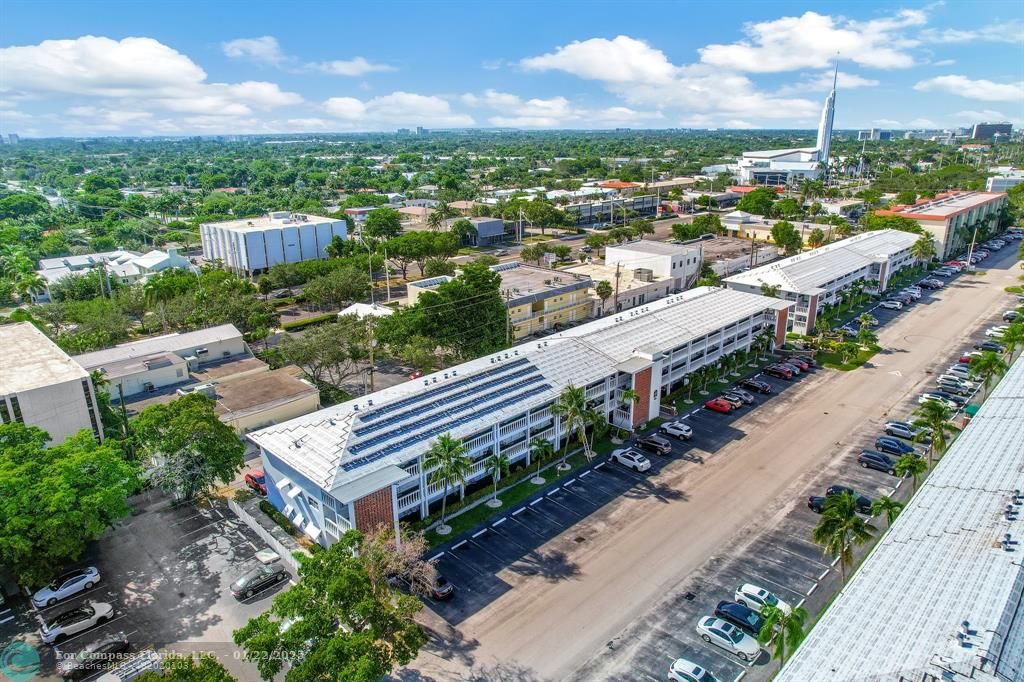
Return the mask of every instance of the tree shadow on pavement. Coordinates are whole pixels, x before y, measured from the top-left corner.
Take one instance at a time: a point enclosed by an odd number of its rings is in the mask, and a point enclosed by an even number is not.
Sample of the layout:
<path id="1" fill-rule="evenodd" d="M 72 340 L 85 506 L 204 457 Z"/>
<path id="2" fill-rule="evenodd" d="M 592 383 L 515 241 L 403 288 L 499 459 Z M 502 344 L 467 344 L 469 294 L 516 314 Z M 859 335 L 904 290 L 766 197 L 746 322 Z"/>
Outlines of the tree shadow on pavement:
<path id="1" fill-rule="evenodd" d="M 556 582 L 574 577 L 580 574 L 580 568 L 575 562 L 571 561 L 564 552 L 557 550 L 545 552 L 538 550 L 533 550 L 510 566 L 509 570 L 520 575 L 536 576 L 544 579 L 549 582 Z"/>
<path id="2" fill-rule="evenodd" d="M 688 501 L 689 497 L 687 493 L 664 483 L 656 482 L 650 479 L 645 479 L 637 483 L 623 493 L 622 497 L 633 499 L 643 499 L 652 498 L 667 504 L 672 501 Z"/>

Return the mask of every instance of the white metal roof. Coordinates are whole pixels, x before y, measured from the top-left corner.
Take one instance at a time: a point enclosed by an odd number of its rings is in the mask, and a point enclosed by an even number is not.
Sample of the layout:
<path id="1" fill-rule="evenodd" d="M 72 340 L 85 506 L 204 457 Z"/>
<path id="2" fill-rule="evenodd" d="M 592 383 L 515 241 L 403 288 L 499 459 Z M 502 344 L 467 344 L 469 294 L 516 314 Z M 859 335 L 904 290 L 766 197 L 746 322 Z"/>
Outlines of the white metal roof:
<path id="1" fill-rule="evenodd" d="M 1024 490 L 1024 361 L 1018 359 L 941 461 L 809 635 L 777 679 L 781 682 L 841 682 L 849 680 L 921 680 L 926 673 L 935 676 L 929 679 L 1024 680 L 1024 521 L 1024 505 L 1018 505 L 1015 521 L 1003 516 L 1014 490 Z M 1008 552 L 999 544 L 1007 532 L 1016 544 Z M 966 638 L 957 637 L 964 621 L 968 622 Z"/>
<path id="2" fill-rule="evenodd" d="M 29 322 L 0 325 L 0 380 L 0 395 L 8 395 L 74 380 L 87 379 L 89 374 L 44 334 Z"/>
<path id="3" fill-rule="evenodd" d="M 686 245 L 663 241 L 645 240 L 638 240 L 620 244 L 606 246 L 606 251 L 627 251 L 647 254 L 660 255 L 684 255 L 689 251 L 695 248 L 693 245 Z"/>
<path id="4" fill-rule="evenodd" d="M 820 247 L 809 252 L 803 253 L 729 277 L 724 280 L 726 284 L 732 283 L 758 286 L 763 283 L 778 286 L 784 291 L 799 293 L 809 293 L 834 279 L 888 258 L 892 255 L 911 247 L 920 235 L 896 230 L 878 230 L 864 233 Z"/>
<path id="5" fill-rule="evenodd" d="M 111 363 L 166 352 L 172 352 L 235 338 L 241 339 L 241 334 L 231 323 L 189 332 L 177 333 L 133 341 L 110 348 L 74 356 L 74 360 L 90 371 Z"/>
<path id="6" fill-rule="evenodd" d="M 566 384 L 585 385 L 615 374 L 618 366 L 640 352 L 667 350 L 762 311 L 789 307 L 794 304 L 749 293 L 718 288 L 702 287 L 579 326 L 568 331 L 487 356 L 249 434 L 248 438 L 329 491 L 386 467 L 403 464 L 425 450 L 438 434 L 449 433 L 456 438 L 467 438 L 495 424 L 551 402 Z"/>

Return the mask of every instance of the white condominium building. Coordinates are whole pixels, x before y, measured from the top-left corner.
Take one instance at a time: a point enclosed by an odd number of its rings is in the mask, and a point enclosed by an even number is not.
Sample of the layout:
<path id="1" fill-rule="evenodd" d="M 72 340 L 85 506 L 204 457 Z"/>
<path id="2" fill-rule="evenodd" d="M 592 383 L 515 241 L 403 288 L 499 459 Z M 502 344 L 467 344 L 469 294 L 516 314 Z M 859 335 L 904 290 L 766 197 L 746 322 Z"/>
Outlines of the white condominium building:
<path id="1" fill-rule="evenodd" d="M 335 236 L 347 240 L 347 222 L 343 220 L 282 211 L 255 218 L 203 224 L 200 228 L 204 257 L 209 261 L 221 260 L 229 270 L 247 274 L 262 272 L 275 265 L 327 258 L 326 248 Z"/>

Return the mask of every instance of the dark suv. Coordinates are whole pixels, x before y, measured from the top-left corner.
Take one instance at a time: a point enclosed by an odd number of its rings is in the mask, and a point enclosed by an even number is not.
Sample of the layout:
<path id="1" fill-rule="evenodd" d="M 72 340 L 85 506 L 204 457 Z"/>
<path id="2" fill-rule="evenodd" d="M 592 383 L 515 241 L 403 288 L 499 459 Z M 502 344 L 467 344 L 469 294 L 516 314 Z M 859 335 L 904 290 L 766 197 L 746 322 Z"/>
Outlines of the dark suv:
<path id="1" fill-rule="evenodd" d="M 714 610 L 714 615 L 736 626 L 745 632 L 755 637 L 759 635 L 763 627 L 765 619 L 748 607 L 732 601 L 720 601 Z"/>
<path id="2" fill-rule="evenodd" d="M 650 435 L 650 436 L 639 438 L 636 442 L 637 447 L 650 452 L 660 455 L 669 455 L 672 451 L 671 443 L 663 437 L 658 435 Z"/>
<path id="3" fill-rule="evenodd" d="M 770 365 L 764 369 L 764 373 L 767 375 L 788 380 L 792 379 L 794 373 L 789 369 L 780 365 Z"/>
<path id="4" fill-rule="evenodd" d="M 863 514 L 870 515 L 871 513 L 872 500 L 863 495 L 859 495 L 852 489 L 848 487 L 839 485 L 832 485 L 826 491 L 826 497 L 830 497 L 847 493 L 851 494 L 855 497 L 857 511 Z"/>
<path id="5" fill-rule="evenodd" d="M 774 392 L 771 385 L 766 382 L 751 378 L 747 378 L 739 382 L 739 386 L 748 389 L 756 391 L 762 394 L 770 394 Z"/>
<path id="6" fill-rule="evenodd" d="M 872 450 L 864 449 L 858 457 L 858 463 L 863 467 L 883 471 L 891 475 L 895 475 L 895 462 L 883 453 Z"/>
<path id="7" fill-rule="evenodd" d="M 912 446 L 901 440 L 890 436 L 882 436 L 877 438 L 874 445 L 876 450 L 886 453 L 901 456 L 907 454 L 912 454 L 916 452 Z"/>

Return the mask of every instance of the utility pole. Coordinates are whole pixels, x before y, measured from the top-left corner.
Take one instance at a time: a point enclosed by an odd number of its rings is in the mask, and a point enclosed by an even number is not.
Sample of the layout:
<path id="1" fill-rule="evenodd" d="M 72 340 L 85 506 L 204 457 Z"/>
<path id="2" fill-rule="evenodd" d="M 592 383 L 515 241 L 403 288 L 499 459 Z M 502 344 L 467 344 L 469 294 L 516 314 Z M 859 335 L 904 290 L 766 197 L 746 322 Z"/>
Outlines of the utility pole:
<path id="1" fill-rule="evenodd" d="M 374 377 L 375 362 L 374 361 L 374 348 L 375 346 L 374 331 L 376 316 L 371 313 L 368 317 L 368 337 L 369 375 L 369 393 L 375 392 Z"/>
<path id="2" fill-rule="evenodd" d="M 384 267 L 386 280 L 387 292 L 387 303 L 390 304 L 391 302 L 390 279 L 389 276 L 389 269 L 387 265 L 387 258 L 386 247 L 383 248 L 384 262 Z"/>
<path id="3" fill-rule="evenodd" d="M 506 308 L 506 341 L 510 346 L 512 343 L 512 329 L 510 313 L 511 290 L 505 290 Z"/>
<path id="4" fill-rule="evenodd" d="M 621 262 L 616 263 L 615 284 L 615 291 L 613 303 L 613 312 L 616 313 L 618 312 L 618 306 L 619 290 Z"/>

